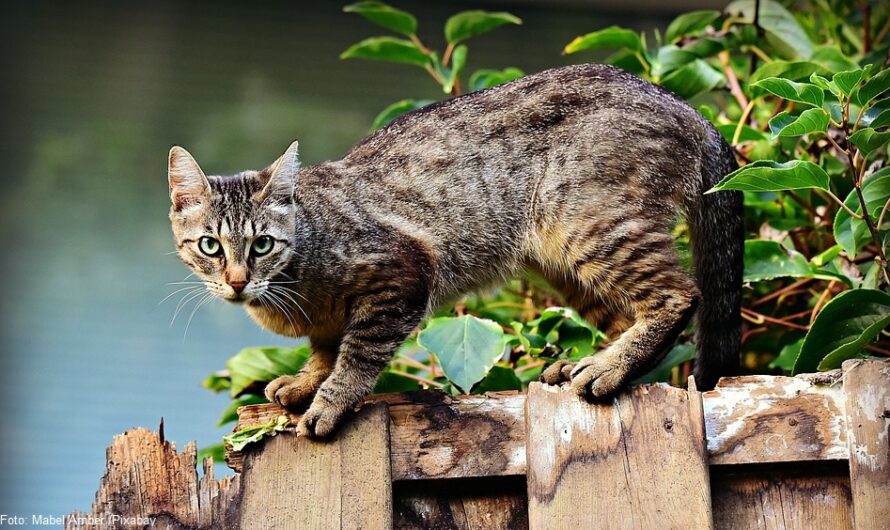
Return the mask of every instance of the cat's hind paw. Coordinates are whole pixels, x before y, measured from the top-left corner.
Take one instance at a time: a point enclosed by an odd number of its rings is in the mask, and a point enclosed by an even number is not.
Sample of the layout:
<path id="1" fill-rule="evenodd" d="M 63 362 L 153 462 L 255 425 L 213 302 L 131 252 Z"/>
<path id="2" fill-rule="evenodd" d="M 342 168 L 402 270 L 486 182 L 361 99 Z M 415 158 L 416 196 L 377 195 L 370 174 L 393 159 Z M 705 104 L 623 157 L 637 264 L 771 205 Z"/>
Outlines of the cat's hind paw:
<path id="1" fill-rule="evenodd" d="M 298 412 L 304 409 L 310 403 L 316 392 L 319 385 L 312 385 L 312 379 L 305 374 L 298 374 L 295 376 L 287 375 L 281 376 L 268 383 L 265 389 L 265 396 L 271 402 L 276 403 L 292 412 Z"/>
<path id="2" fill-rule="evenodd" d="M 558 385 L 570 381 L 570 375 L 576 363 L 564 360 L 557 360 L 543 371 L 538 379 L 544 383 L 550 385 Z"/>
<path id="3" fill-rule="evenodd" d="M 615 394 L 622 386 L 627 376 L 627 371 L 617 359 L 607 353 L 603 353 L 584 358 L 575 365 L 570 374 L 572 388 L 580 396 L 588 401 L 595 401 L 607 398 Z"/>

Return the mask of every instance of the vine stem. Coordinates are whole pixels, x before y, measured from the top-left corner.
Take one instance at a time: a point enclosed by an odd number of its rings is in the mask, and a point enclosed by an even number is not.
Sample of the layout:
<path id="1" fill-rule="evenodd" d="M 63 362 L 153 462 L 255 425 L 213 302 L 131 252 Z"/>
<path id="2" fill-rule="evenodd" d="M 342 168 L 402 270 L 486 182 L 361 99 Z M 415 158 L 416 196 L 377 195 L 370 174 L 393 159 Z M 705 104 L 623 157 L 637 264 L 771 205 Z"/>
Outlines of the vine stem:
<path id="1" fill-rule="evenodd" d="M 860 220 L 864 218 L 864 216 L 855 212 L 845 205 L 843 201 L 839 198 L 832 192 L 829 190 L 822 190 L 827 194 L 849 214 L 853 217 Z M 858 187 L 855 188 L 859 191 Z"/>
<path id="2" fill-rule="evenodd" d="M 743 113 L 738 123 L 732 139 L 732 144 L 737 145 L 739 141 L 743 127 L 748 120 L 753 109 L 755 103 L 754 99 L 745 105 Z"/>
<path id="3" fill-rule="evenodd" d="M 809 331 L 809 327 L 790 322 L 783 320 L 770 317 L 746 308 L 742 308 L 742 316 L 753 323 L 760 324 L 767 322 L 780 325 L 794 329 L 805 331 Z"/>
<path id="4" fill-rule="evenodd" d="M 748 108 L 749 103 L 740 86 L 736 75 L 731 66 L 729 52 L 727 51 L 721 51 L 718 55 L 728 81 L 731 93 L 739 103 L 742 108 Z"/>

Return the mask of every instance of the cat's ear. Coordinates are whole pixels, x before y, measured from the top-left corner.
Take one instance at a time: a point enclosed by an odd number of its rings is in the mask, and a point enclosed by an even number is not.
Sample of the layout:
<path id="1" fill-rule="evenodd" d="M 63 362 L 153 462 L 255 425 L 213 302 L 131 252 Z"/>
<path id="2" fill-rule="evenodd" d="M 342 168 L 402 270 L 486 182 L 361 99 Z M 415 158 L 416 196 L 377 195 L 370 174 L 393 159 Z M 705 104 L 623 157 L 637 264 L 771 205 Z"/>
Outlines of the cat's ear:
<path id="1" fill-rule="evenodd" d="M 298 141 L 293 141 L 282 156 L 268 168 L 260 173 L 260 179 L 266 178 L 262 190 L 254 195 L 254 199 L 260 202 L 270 198 L 275 198 L 288 203 L 292 200 L 295 188 L 297 175 L 300 165 L 298 154 Z"/>
<path id="2" fill-rule="evenodd" d="M 175 210 L 179 211 L 186 207 L 202 203 L 210 200 L 210 187 L 206 177 L 197 163 L 188 151 L 178 146 L 173 146 L 169 152 L 168 165 L 168 177 L 170 196 Z"/>

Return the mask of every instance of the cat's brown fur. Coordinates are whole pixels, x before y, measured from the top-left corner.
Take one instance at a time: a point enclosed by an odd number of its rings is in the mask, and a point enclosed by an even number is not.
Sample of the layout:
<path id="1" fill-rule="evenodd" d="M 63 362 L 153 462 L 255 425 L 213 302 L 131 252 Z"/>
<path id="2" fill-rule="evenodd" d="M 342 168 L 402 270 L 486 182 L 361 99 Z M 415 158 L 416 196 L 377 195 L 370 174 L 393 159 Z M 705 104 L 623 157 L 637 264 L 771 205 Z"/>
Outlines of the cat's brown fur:
<path id="1" fill-rule="evenodd" d="M 698 386 L 706 388 L 737 363 L 742 244 L 741 199 L 738 193 L 702 194 L 736 166 L 730 150 L 715 129 L 690 106 L 669 93 L 616 68 L 600 65 L 580 65 L 546 71 L 491 89 L 456 98 L 407 114 L 358 144 L 343 159 L 298 170 L 295 144 L 270 169 L 207 179 L 184 149 L 171 150 L 171 215 L 182 258 L 223 297 L 244 300 L 251 316 L 266 328 L 288 336 L 308 335 L 315 353 L 298 375 L 281 377 L 267 386 L 266 397 L 294 410 L 310 405 L 299 426 L 301 433 L 322 437 L 331 434 L 342 416 L 371 390 L 379 373 L 399 345 L 432 309 L 470 290 L 507 278 L 524 268 L 536 269 L 565 295 L 566 301 L 595 323 L 622 334 L 607 349 L 576 364 L 557 363 L 541 376 L 548 384 L 568 381 L 579 394 L 591 400 L 610 395 L 661 357 L 698 307 Z M 696 279 L 681 267 L 670 228 L 679 214 L 687 215 L 693 238 Z M 238 265 L 250 270 L 247 286 L 240 296 L 219 279 Z M 196 241 L 202 234 L 220 239 L 227 251 L 214 259 L 201 256 Z M 279 242 L 269 255 L 253 256 L 245 247 L 270 230 Z"/>

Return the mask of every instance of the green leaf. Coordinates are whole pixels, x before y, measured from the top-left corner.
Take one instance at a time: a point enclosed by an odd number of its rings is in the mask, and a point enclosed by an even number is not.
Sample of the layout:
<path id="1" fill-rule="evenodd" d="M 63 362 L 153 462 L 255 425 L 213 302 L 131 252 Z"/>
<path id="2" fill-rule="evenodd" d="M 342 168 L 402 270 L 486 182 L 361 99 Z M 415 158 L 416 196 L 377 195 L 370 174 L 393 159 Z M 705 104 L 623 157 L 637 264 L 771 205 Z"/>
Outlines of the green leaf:
<path id="1" fill-rule="evenodd" d="M 777 242 L 766 240 L 756 239 L 745 241 L 744 273 L 743 278 L 745 282 L 755 282 L 784 277 L 813 277 L 813 270 L 805 256 L 793 250 L 789 250 Z"/>
<path id="2" fill-rule="evenodd" d="M 817 267 L 822 267 L 826 265 L 836 257 L 843 251 L 843 246 L 836 244 L 810 259 L 810 263 Z"/>
<path id="3" fill-rule="evenodd" d="M 388 106 L 376 116 L 372 124 L 372 130 L 378 129 L 389 123 L 399 116 L 406 113 L 413 111 L 433 103 L 433 100 L 422 100 L 404 99 Z"/>
<path id="4" fill-rule="evenodd" d="M 724 190 L 759 191 L 776 191 L 815 188 L 829 190 L 830 180 L 828 174 L 819 166 L 809 161 L 795 160 L 783 163 L 767 160 L 762 160 L 747 165 L 729 174 L 719 183 L 706 193 Z"/>
<path id="5" fill-rule="evenodd" d="M 214 463 L 221 463 L 225 461 L 225 444 L 221 442 L 202 447 L 197 454 L 197 458 L 198 462 L 203 462 L 207 457 L 211 458 Z"/>
<path id="6" fill-rule="evenodd" d="M 857 356 L 890 322 L 890 295 L 881 291 L 866 289 L 853 289 L 840 294 L 827 303 L 817 316 L 806 336 L 799 355 L 794 366 L 794 373 L 812 372 L 816 370 L 828 370 L 840 367 L 843 361 Z"/>
<path id="7" fill-rule="evenodd" d="M 452 57 L 452 66 L 448 76 L 446 82 L 443 86 L 443 90 L 446 94 L 450 94 L 461 73 L 466 63 L 468 49 L 466 45 L 459 45 L 454 50 Z"/>
<path id="8" fill-rule="evenodd" d="M 810 61 L 818 64 L 825 68 L 827 72 L 835 72 L 853 70 L 859 66 L 847 57 L 834 45 L 823 45 L 817 47 L 810 58 Z"/>
<path id="9" fill-rule="evenodd" d="M 228 371 L 223 370 L 215 372 L 209 376 L 202 382 L 202 386 L 214 392 L 220 392 L 231 388 L 231 380 Z"/>
<path id="10" fill-rule="evenodd" d="M 216 427 L 221 427 L 228 423 L 235 421 L 238 419 L 237 409 L 242 406 L 256 404 L 267 403 L 268 401 L 263 397 L 255 395 L 245 395 L 240 398 L 233 400 L 222 413 L 217 423 Z"/>
<path id="11" fill-rule="evenodd" d="M 701 59 L 697 59 L 670 73 L 661 81 L 661 85 L 684 99 L 689 99 L 712 90 L 718 86 L 722 86 L 725 82 L 723 75 L 712 67 L 705 61 Z"/>
<path id="12" fill-rule="evenodd" d="M 890 100 L 885 99 L 877 102 L 866 110 L 863 114 L 860 124 L 863 127 L 870 127 L 876 130 L 890 125 Z"/>
<path id="13" fill-rule="evenodd" d="M 804 340 L 803 338 L 795 342 L 787 345 L 783 347 L 779 354 L 768 366 L 770 369 L 780 368 L 787 373 L 791 373 L 793 370 L 794 364 L 799 355 Z"/>
<path id="14" fill-rule="evenodd" d="M 864 69 L 854 69 L 856 70 L 845 71 L 836 73 L 832 78 L 832 83 L 845 95 L 849 97 L 854 91 L 863 77 L 864 73 Z"/>
<path id="15" fill-rule="evenodd" d="M 853 102 L 860 106 L 863 106 L 882 94 L 890 88 L 890 69 L 884 69 L 872 78 L 867 80 L 852 97 Z"/>
<path id="16" fill-rule="evenodd" d="M 294 348 L 268 347 L 251 347 L 243 349 L 236 355 L 228 360 L 226 364 L 231 376 L 231 385 L 230 392 L 231 396 L 236 397 L 253 384 L 268 382 L 281 375 L 289 375 L 296 374 L 308 358 L 311 350 L 307 344 Z"/>
<path id="17" fill-rule="evenodd" d="M 415 391 L 421 389 L 419 382 L 388 370 L 384 370 L 378 377 L 373 393 L 389 393 Z"/>
<path id="18" fill-rule="evenodd" d="M 631 383 L 634 385 L 658 382 L 669 382 L 672 370 L 677 366 L 695 358 L 696 352 L 695 347 L 691 344 L 678 344 L 673 347 L 656 367 L 646 374 L 636 379 Z"/>
<path id="19" fill-rule="evenodd" d="M 721 16 L 721 12 L 713 10 L 690 11 L 681 15 L 674 19 L 669 25 L 666 31 L 665 38 L 666 42 L 672 43 L 684 36 L 696 34 L 710 25 Z"/>
<path id="20" fill-rule="evenodd" d="M 742 130 L 739 138 L 739 142 L 769 140 L 770 136 L 763 132 L 747 125 L 742 125 Z M 731 142 L 735 133 L 737 127 L 737 123 L 728 123 L 716 125 L 717 130 L 718 130 L 727 142 Z"/>
<path id="21" fill-rule="evenodd" d="M 522 390 L 522 383 L 512 368 L 495 365 L 488 373 L 485 377 L 474 389 L 474 393 L 494 392 L 499 391 L 518 390 Z"/>
<path id="22" fill-rule="evenodd" d="M 778 114 L 769 121 L 769 127 L 773 137 L 789 137 L 800 136 L 815 132 L 824 132 L 828 129 L 829 119 L 828 114 L 820 108 L 814 108 L 803 111 L 799 116 L 794 116 L 784 111 Z"/>
<path id="23" fill-rule="evenodd" d="M 848 257 L 853 258 L 857 255 L 859 248 L 872 239 L 865 220 L 853 218 L 845 209 L 840 209 L 835 216 L 834 225 L 834 238 L 844 249 Z M 890 199 L 890 167 L 886 167 L 864 178 L 862 186 L 862 191 L 868 213 L 875 220 L 886 202 Z M 844 202 L 847 207 L 858 213 L 862 213 L 859 200 L 856 191 L 852 190 Z"/>
<path id="24" fill-rule="evenodd" d="M 418 344 L 436 356 L 447 378 L 456 386 L 466 392 L 476 383 L 481 380 L 502 356 L 509 338 L 497 323 L 472 316 L 466 315 L 461 317 L 441 317 L 430 320 L 418 337 Z"/>
<path id="25" fill-rule="evenodd" d="M 522 25 L 521 19 L 507 12 L 489 12 L 481 10 L 472 10 L 458 13 L 447 20 L 445 27 L 445 38 L 452 45 L 466 39 L 492 30 L 498 27 L 508 24 Z"/>
<path id="26" fill-rule="evenodd" d="M 751 85 L 751 86 L 765 90 L 775 95 L 788 100 L 804 103 L 818 107 L 822 107 L 824 100 L 824 93 L 822 89 L 815 85 L 808 83 L 800 83 L 781 78 L 772 77 L 761 80 Z"/>
<path id="27" fill-rule="evenodd" d="M 635 52 L 639 52 L 643 51 L 643 46 L 639 35 L 634 31 L 616 26 L 612 26 L 601 30 L 589 33 L 583 36 L 576 37 L 563 50 L 563 54 L 570 54 L 589 49 L 610 48 L 625 48 Z"/>
<path id="28" fill-rule="evenodd" d="M 806 32 L 791 13 L 779 3 L 774 0 L 760 0 L 759 24 L 765 30 L 767 41 L 774 46 L 783 57 L 790 58 L 808 58 L 813 54 L 814 48 L 813 44 Z M 740 0 L 731 3 L 724 9 L 724 13 L 735 14 L 740 14 L 749 21 L 753 21 L 755 12 L 755 0 Z"/>
<path id="29" fill-rule="evenodd" d="M 826 69 L 815 63 L 807 61 L 787 61 L 777 60 L 772 62 L 764 64 L 755 71 L 748 80 L 749 85 L 770 77 L 782 78 L 794 81 L 807 80 L 813 73 L 828 73 Z"/>
<path id="30" fill-rule="evenodd" d="M 700 58 L 706 58 L 711 57 L 726 49 L 726 44 L 725 39 L 719 39 L 706 37 L 704 38 L 700 38 L 686 44 L 681 48 L 684 50 L 694 54 Z"/>
<path id="31" fill-rule="evenodd" d="M 518 68 L 513 67 L 509 67 L 502 70 L 482 69 L 475 71 L 470 77 L 469 83 L 470 85 L 470 91 L 475 91 L 496 86 L 522 77 L 526 74 Z"/>
<path id="32" fill-rule="evenodd" d="M 652 64 L 651 75 L 659 77 L 667 73 L 677 69 L 689 63 L 694 61 L 698 58 L 694 53 L 681 49 L 674 45 L 660 47 Z"/>
<path id="33" fill-rule="evenodd" d="M 415 17 L 409 13 L 392 7 L 382 2 L 376 1 L 363 1 L 344 7 L 343 11 L 349 13 L 355 13 L 378 25 L 404 35 L 410 36 L 416 33 L 417 27 L 417 21 Z"/>
<path id="34" fill-rule="evenodd" d="M 866 158 L 875 151 L 890 141 L 890 131 L 878 132 L 872 128 L 868 127 L 859 130 L 855 133 L 847 137 L 859 150 Z"/>
<path id="35" fill-rule="evenodd" d="M 431 59 L 413 43 L 407 40 L 390 37 L 371 37 L 353 45 L 340 55 L 340 59 L 357 58 L 410 64 L 425 66 Z"/>
<path id="36" fill-rule="evenodd" d="M 273 436 L 286 428 L 289 423 L 289 419 L 286 415 L 281 415 L 276 418 L 266 423 L 245 427 L 240 430 L 223 437 L 224 442 L 232 446 L 233 451 L 242 451 L 246 445 L 256 442 L 267 436 Z"/>

